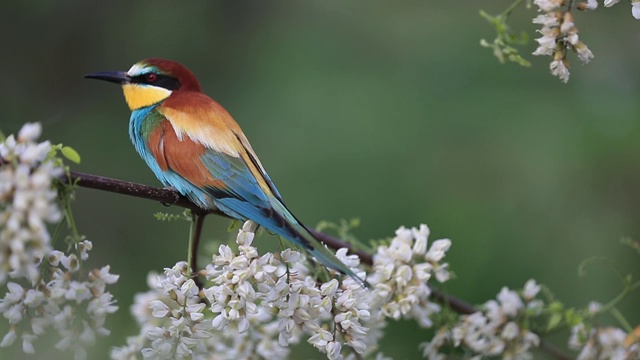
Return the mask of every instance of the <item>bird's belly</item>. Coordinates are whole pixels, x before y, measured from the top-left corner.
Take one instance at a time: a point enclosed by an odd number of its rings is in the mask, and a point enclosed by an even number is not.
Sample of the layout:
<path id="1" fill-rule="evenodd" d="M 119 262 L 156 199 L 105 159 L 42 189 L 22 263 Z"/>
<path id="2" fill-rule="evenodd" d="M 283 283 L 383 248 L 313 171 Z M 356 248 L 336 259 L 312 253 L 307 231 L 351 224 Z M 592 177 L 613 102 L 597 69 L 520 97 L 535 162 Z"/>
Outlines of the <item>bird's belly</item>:
<path id="1" fill-rule="evenodd" d="M 179 193 L 188 198 L 198 206 L 204 209 L 216 209 L 213 198 L 202 190 L 172 170 L 170 169 L 163 170 L 160 166 L 149 148 L 148 139 L 148 134 L 145 134 L 144 128 L 150 128 L 149 123 L 154 121 L 159 114 L 155 111 L 154 107 L 139 109 L 132 112 L 129 130 L 131 140 L 137 152 L 164 186 L 172 187 L 176 189 Z"/>

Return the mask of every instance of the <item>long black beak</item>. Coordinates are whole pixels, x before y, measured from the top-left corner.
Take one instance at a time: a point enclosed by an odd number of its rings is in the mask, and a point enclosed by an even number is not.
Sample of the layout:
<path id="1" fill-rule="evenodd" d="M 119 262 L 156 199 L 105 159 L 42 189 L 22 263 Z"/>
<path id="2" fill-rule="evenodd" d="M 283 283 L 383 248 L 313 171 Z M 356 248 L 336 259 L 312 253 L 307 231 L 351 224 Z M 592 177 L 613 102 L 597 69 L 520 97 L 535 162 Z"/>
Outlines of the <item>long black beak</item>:
<path id="1" fill-rule="evenodd" d="M 118 71 L 109 71 L 107 72 L 98 72 L 86 74 L 84 77 L 90 79 L 96 79 L 103 80 L 119 84 L 125 84 L 130 82 L 130 78 L 126 72 Z"/>

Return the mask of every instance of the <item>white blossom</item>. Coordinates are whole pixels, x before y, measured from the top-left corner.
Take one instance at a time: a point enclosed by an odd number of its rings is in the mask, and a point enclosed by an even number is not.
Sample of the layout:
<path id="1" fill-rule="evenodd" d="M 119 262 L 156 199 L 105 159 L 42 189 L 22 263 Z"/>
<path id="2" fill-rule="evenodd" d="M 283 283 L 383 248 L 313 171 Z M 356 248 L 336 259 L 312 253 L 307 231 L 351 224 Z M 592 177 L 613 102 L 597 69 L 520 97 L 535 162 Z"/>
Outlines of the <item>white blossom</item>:
<path id="1" fill-rule="evenodd" d="M 520 322 L 532 302 L 541 301 L 535 298 L 540 288 L 533 280 L 528 280 L 524 287 L 522 298 L 517 292 L 504 287 L 497 296 L 497 300 L 491 300 L 482 305 L 482 310 L 469 315 L 462 315 L 457 324 L 451 329 L 444 327 L 439 329 L 431 341 L 423 344 L 423 354 L 430 359 L 442 359 L 447 358 L 439 350 L 447 345 L 464 348 L 471 352 L 470 356 L 481 358 L 501 355 L 504 359 L 532 359 L 531 349 L 539 345 L 539 338 L 536 334 L 521 326 Z"/>
<path id="2" fill-rule="evenodd" d="M 188 277 L 189 268 L 183 261 L 157 277 L 149 276 L 150 291 L 136 296 L 131 310 L 140 325 L 140 335 L 128 338 L 126 346 L 113 349 L 111 355 L 113 359 L 146 358 L 182 358 L 205 359 L 214 352 L 219 359 L 250 359 L 256 354 L 268 359 L 283 359 L 289 355 L 289 346 L 305 341 L 331 359 L 351 359 L 374 356 L 378 359 L 385 359 L 377 350 L 388 317 L 416 318 L 422 326 L 431 326 L 430 316 L 439 311 L 439 306 L 428 300 L 430 292 L 427 282 L 430 278 L 446 272 L 447 264 L 441 261 L 452 244 L 448 239 L 438 240 L 428 246 L 429 228 L 425 225 L 415 228 L 400 228 L 388 247 L 380 247 L 371 276 L 373 289 L 368 289 L 350 277 L 338 279 L 339 274 L 329 270 L 329 274 L 336 277 L 321 281 L 314 277 L 304 255 L 294 249 L 287 249 L 278 254 L 267 253 L 261 256 L 253 245 L 255 224 L 248 222 L 238 231 L 235 247 L 221 244 L 204 271 L 205 285 L 201 291 L 197 291 Z M 360 267 L 360 258 L 344 249 L 338 249 L 335 256 L 363 279 L 369 277 Z M 208 336 L 194 336 L 196 328 L 206 332 Z M 388 298 L 395 298 L 390 304 Z"/>
<path id="3" fill-rule="evenodd" d="M 533 55 L 552 55 L 556 49 L 557 45 L 556 40 L 558 36 L 558 32 L 552 28 L 545 27 L 537 31 L 543 36 L 534 40 L 539 43 L 539 47 L 533 52 Z"/>
<path id="4" fill-rule="evenodd" d="M 57 192 L 52 187 L 53 178 L 62 175 L 62 169 L 54 166 L 53 161 L 46 158 L 52 146 L 48 141 L 37 143 L 36 139 L 41 134 L 41 126 L 37 123 L 26 123 L 20 131 L 17 138 L 10 134 L 4 142 L 0 143 L 0 284 L 4 284 L 8 277 L 15 279 L 25 277 L 34 285 L 39 279 L 40 275 L 38 268 L 45 255 L 51 252 L 50 236 L 45 225 L 60 221 L 62 215 L 56 203 Z"/>
<path id="5" fill-rule="evenodd" d="M 550 64 L 550 70 L 551 74 L 557 77 L 562 81 L 566 83 L 569 79 L 570 74 L 569 69 L 569 61 L 567 57 L 568 50 L 573 50 L 582 62 L 587 63 L 592 60 L 594 56 L 590 49 L 580 39 L 578 33 L 578 29 L 574 21 L 572 13 L 565 2 L 561 0 L 556 1 L 542 0 L 533 1 L 542 13 L 533 19 L 533 23 L 542 25 L 542 28 L 538 31 L 542 36 L 536 39 L 538 46 L 532 54 L 538 56 L 552 56 L 553 59 Z M 577 7 L 582 10 L 593 10 L 597 8 L 598 4 L 596 0 L 589 0 L 586 2 L 581 2 Z"/>
<path id="6" fill-rule="evenodd" d="M 625 340 L 627 335 L 623 330 L 611 327 L 596 328 L 590 328 L 584 323 L 580 323 L 572 328 L 570 338 L 568 343 L 570 348 L 576 350 L 580 350 L 577 360 L 608 359 L 633 359 L 640 358 L 640 345 L 636 342 L 632 344 L 625 344 Z"/>
<path id="7" fill-rule="evenodd" d="M 636 1 L 635 1 L 631 3 L 632 9 L 632 15 L 635 19 L 639 19 L 640 21 L 640 2 Z"/>
<path id="8" fill-rule="evenodd" d="M 415 318 L 421 326 L 430 327 L 431 323 L 430 316 L 440 310 L 439 306 L 429 300 L 431 292 L 427 282 L 433 274 L 441 282 L 448 280 L 449 276 L 446 263 L 440 263 L 451 245 L 451 241 L 447 239 L 436 240 L 427 251 L 429 230 L 428 226 L 424 225 L 419 228 L 407 229 L 403 227 L 399 228 L 388 246 L 380 246 L 374 258 L 373 270 L 368 278 L 374 290 L 374 298 L 373 303 L 376 308 L 380 307 L 384 315 L 395 319 L 406 318 Z"/>
<path id="9" fill-rule="evenodd" d="M 42 126 L 38 123 L 25 123 L 19 132 L 17 138 L 18 142 L 22 143 L 26 143 L 37 140 L 40 136 L 42 131 Z"/>
<path id="10" fill-rule="evenodd" d="M 383 355 L 375 351 L 386 322 L 384 317 L 416 319 L 423 326 L 431 326 L 430 316 L 439 310 L 438 306 L 428 301 L 429 289 L 426 282 L 447 264 L 441 262 L 451 244 L 449 239 L 437 240 L 429 247 L 427 226 L 417 229 L 400 228 L 388 246 L 379 247 L 368 279 L 375 288 L 368 290 L 350 278 L 320 282 L 310 276 L 304 257 L 294 250 L 285 250 L 279 257 L 269 253 L 261 256 L 251 244 L 254 236 L 243 227 L 238 234 L 237 251 L 226 245 L 221 246 L 206 270 L 207 287 L 198 292 L 193 281 L 188 277 L 189 267 L 183 262 L 165 270 L 164 276 L 150 279 L 151 292 L 138 295 L 132 311 L 141 324 L 141 335 L 127 339 L 127 345 L 112 351 L 112 359 L 126 359 L 140 355 L 146 358 L 183 358 L 204 359 L 213 352 L 223 359 L 247 359 L 254 354 L 275 359 L 286 358 L 289 353 L 288 346 L 305 340 L 331 359 L 351 359 L 357 353 L 383 359 Z M 423 344 L 424 355 L 432 359 L 445 359 L 440 349 L 447 344 L 468 349 L 474 357 L 499 356 L 509 359 L 532 359 L 531 349 L 539 345 L 539 337 L 521 324 L 523 317 L 539 314 L 544 306 L 543 300 L 537 299 L 541 286 L 529 279 L 520 293 L 503 287 L 495 299 L 486 302 L 481 311 L 460 317 L 460 322 L 452 329 L 440 328 L 430 342 Z M 618 332 L 598 334 L 599 347 L 615 348 L 622 338 Z M 349 266 L 358 266 L 360 260 L 342 249 L 336 255 Z M 19 288 L 9 292 L 15 299 L 22 296 Z M 582 349 L 587 355 L 595 345 L 588 343 Z M 16 341 L 11 333 L 6 335 L 6 342 Z M 207 307 L 201 300 L 206 297 L 211 304 Z M 213 312 L 214 318 L 206 316 L 205 311 Z"/>
<path id="11" fill-rule="evenodd" d="M 535 280 L 533 279 L 529 279 L 525 284 L 523 291 L 523 297 L 525 301 L 530 301 L 537 296 L 541 289 L 541 286 L 537 284 Z"/>
<path id="12" fill-rule="evenodd" d="M 590 315 L 595 315 L 601 310 L 602 306 L 603 305 L 597 302 L 593 301 L 588 304 L 588 308 L 587 308 Z"/>
<path id="13" fill-rule="evenodd" d="M 89 271 L 80 271 L 82 262 L 88 258 L 88 251 L 92 249 L 91 241 L 85 240 L 71 244 L 71 250 L 68 254 L 52 249 L 47 225 L 60 222 L 62 215 L 57 203 L 57 192 L 53 187 L 53 179 L 62 175 L 63 170 L 55 166 L 53 159 L 47 158 L 52 148 L 48 141 L 36 142 L 41 133 L 41 125 L 36 123 L 26 123 L 16 136 L 10 135 L 0 145 L 0 285 L 6 284 L 7 290 L 0 302 L 0 312 L 10 323 L 10 330 L 3 336 L 0 347 L 9 347 L 21 338 L 22 351 L 26 353 L 36 353 L 35 342 L 42 334 L 55 329 L 61 339 L 55 344 L 56 349 L 72 351 L 75 359 L 87 358 L 86 348 L 95 342 L 97 337 L 108 335 L 109 331 L 104 326 L 106 316 L 117 309 L 111 294 L 105 291 L 106 285 L 116 283 L 118 276 L 109 273 L 109 266 Z"/>
<path id="14" fill-rule="evenodd" d="M 539 7 L 539 11 L 548 12 L 554 10 L 561 5 L 562 1 L 563 0 L 534 0 L 534 4 L 538 6 Z"/>
<path id="15" fill-rule="evenodd" d="M 586 5 L 583 7 L 587 10 L 593 10 L 597 9 L 598 5 L 598 4 L 597 0 L 587 0 Z M 607 1 L 609 0 L 605 0 L 605 6 L 607 6 Z M 610 4 L 609 6 L 611 6 Z"/>
<path id="16" fill-rule="evenodd" d="M 104 326 L 107 315 L 117 310 L 112 295 L 105 291 L 106 285 L 116 283 L 118 275 L 110 274 L 108 266 L 85 273 L 66 271 L 59 267 L 63 263 L 59 260 L 55 266 L 49 262 L 51 278 L 47 284 L 42 278 L 32 289 L 11 281 L 7 285 L 8 291 L 0 302 L 0 311 L 12 326 L 24 324 L 21 328 L 30 328 L 33 334 L 24 330 L 19 334 L 13 328 L 4 336 L 0 346 L 4 347 L 12 345 L 18 335 L 22 340 L 23 352 L 30 353 L 36 352 L 33 342 L 49 328 L 53 327 L 61 337 L 55 347 L 60 350 L 72 350 L 75 359 L 85 359 L 87 355 L 86 348 L 95 343 L 97 336 L 105 336 L 110 333 Z M 67 258 L 71 256 L 52 252 L 46 259 Z M 75 251 L 77 251 L 80 244 L 76 244 Z"/>
<path id="17" fill-rule="evenodd" d="M 544 26 L 546 28 L 559 26 L 560 25 L 558 17 L 555 13 L 548 13 L 544 14 L 541 14 L 535 17 L 532 21 L 535 24 L 540 24 Z"/>
<path id="18" fill-rule="evenodd" d="M 562 59 L 551 61 L 550 68 L 552 75 L 559 77 L 564 83 L 568 82 L 570 73 L 568 68 L 565 63 L 563 59 Z"/>

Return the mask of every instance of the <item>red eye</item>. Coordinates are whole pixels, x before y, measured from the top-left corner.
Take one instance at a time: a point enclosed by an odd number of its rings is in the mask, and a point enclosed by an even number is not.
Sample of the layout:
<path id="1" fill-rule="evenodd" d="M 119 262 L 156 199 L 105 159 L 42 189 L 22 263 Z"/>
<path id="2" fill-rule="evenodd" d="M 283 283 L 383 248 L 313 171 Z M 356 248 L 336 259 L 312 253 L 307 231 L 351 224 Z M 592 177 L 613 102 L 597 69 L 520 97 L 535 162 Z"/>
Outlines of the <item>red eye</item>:
<path id="1" fill-rule="evenodd" d="M 157 79 L 157 75 L 153 73 L 150 73 L 146 75 L 146 80 L 149 82 L 153 82 Z"/>

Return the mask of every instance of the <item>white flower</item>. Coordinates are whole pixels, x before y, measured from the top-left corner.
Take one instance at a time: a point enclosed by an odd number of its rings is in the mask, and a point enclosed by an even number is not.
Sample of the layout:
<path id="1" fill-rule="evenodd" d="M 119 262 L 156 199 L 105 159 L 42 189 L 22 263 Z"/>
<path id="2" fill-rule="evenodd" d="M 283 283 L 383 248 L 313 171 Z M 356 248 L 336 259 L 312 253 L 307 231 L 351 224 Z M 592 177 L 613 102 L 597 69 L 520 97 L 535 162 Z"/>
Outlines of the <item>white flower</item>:
<path id="1" fill-rule="evenodd" d="M 444 258 L 445 254 L 451 246 L 452 242 L 448 239 L 441 239 L 435 241 L 431 246 L 425 256 L 426 260 L 433 263 L 437 263 Z"/>
<path id="2" fill-rule="evenodd" d="M 286 285 L 286 271 L 280 272 L 281 263 L 271 254 L 259 257 L 255 248 L 251 246 L 255 229 L 253 224 L 245 223 L 236 240 L 240 252 L 236 255 L 230 247 L 221 246 L 218 254 L 214 255 L 206 270 L 207 285 L 203 293 L 211 303 L 210 308 L 200 300 L 200 293 L 192 280 L 183 275 L 189 268 L 181 261 L 156 279 L 150 276 L 151 291 L 136 296 L 136 303 L 132 308 L 141 327 L 140 335 L 127 339 L 127 345 L 112 351 L 112 358 L 122 359 L 137 358 L 141 352 L 144 358 L 204 359 L 209 354 L 219 354 L 222 359 L 242 359 L 257 355 L 262 357 L 278 359 L 286 357 L 288 349 L 278 344 L 278 322 L 268 303 L 262 304 L 259 298 L 267 299 L 268 293 L 256 291 L 252 284 L 257 283 L 261 289 L 274 292 L 284 289 L 280 284 Z M 293 318 L 309 319 L 309 312 L 294 312 Z M 273 298 L 279 300 L 287 296 L 283 294 L 273 294 Z M 289 251 L 290 258 L 300 259 L 299 255 Z M 299 334 L 294 334 L 291 340 L 299 343 Z M 284 280 L 276 285 L 276 273 Z M 155 314 L 162 317 L 150 317 L 150 306 Z M 206 316 L 209 311 L 213 313 L 213 318 Z"/>
<path id="3" fill-rule="evenodd" d="M 508 322 L 504 327 L 501 333 L 501 337 L 507 340 L 512 340 L 516 338 L 519 334 L 519 329 L 518 325 L 514 322 Z"/>
<path id="4" fill-rule="evenodd" d="M 419 228 L 407 229 L 402 227 L 396 231 L 396 236 L 392 240 L 388 247 L 383 246 L 379 247 L 374 258 L 373 271 L 368 276 L 368 280 L 372 284 L 374 297 L 372 306 L 381 309 L 383 315 L 396 319 L 405 318 L 415 318 L 421 326 L 427 327 L 431 326 L 430 316 L 439 311 L 440 307 L 429 300 L 430 289 L 426 282 L 434 275 L 438 281 L 445 281 L 450 277 L 447 270 L 448 264 L 440 262 L 451 245 L 451 241 L 447 239 L 436 240 L 427 251 L 426 249 L 429 231 L 428 226 L 424 225 Z"/>
<path id="5" fill-rule="evenodd" d="M 51 144 L 47 141 L 43 142 L 34 146 L 29 146 L 24 149 L 19 158 L 20 162 L 28 165 L 35 166 L 46 157 L 50 150 Z"/>
<path id="6" fill-rule="evenodd" d="M 618 3 L 621 0 L 604 0 L 604 6 L 606 7 L 610 7 Z"/>
<path id="7" fill-rule="evenodd" d="M 62 169 L 54 166 L 53 161 L 46 159 L 52 145 L 47 141 L 39 143 L 35 142 L 41 131 L 40 124 L 25 124 L 19 132 L 17 139 L 14 135 L 9 135 L 4 142 L 0 143 L 0 191 L 0 247 L 0 284 L 4 284 L 9 277 L 15 279 L 26 277 L 33 285 L 40 279 L 40 272 L 38 267 L 45 255 L 51 251 L 50 238 L 46 225 L 60 221 L 62 215 L 56 203 L 57 193 L 52 187 L 53 179 L 62 174 Z"/>
<path id="8" fill-rule="evenodd" d="M 29 289 L 26 294 L 25 298 L 24 299 L 24 304 L 31 308 L 34 308 L 40 305 L 45 299 L 45 294 L 39 290 Z"/>
<path id="9" fill-rule="evenodd" d="M 1 346 L 10 346 L 19 335 L 22 339 L 23 352 L 35 353 L 34 342 L 39 336 L 45 334 L 52 326 L 61 336 L 55 347 L 61 350 L 72 350 L 75 359 L 85 359 L 87 355 L 86 347 L 93 344 L 98 336 L 105 336 L 110 333 L 104 326 L 106 316 L 117 310 L 111 294 L 105 291 L 106 282 L 95 274 L 105 275 L 109 273 L 95 269 L 86 274 L 78 274 L 78 272 L 65 271 L 60 268 L 63 258 L 71 268 L 68 261 L 72 256 L 53 251 L 45 257 L 51 261 L 44 264 L 49 265 L 48 278 L 41 279 L 30 289 L 13 282 L 7 284 L 8 291 L 0 302 L 0 310 L 10 323 L 15 325 L 3 338 Z M 110 282 L 114 282 L 117 276 L 109 274 Z M 25 331 L 29 328 L 33 333 Z M 82 277 L 82 281 L 76 280 Z"/>
<path id="10" fill-rule="evenodd" d="M 341 343 L 333 341 L 330 341 L 326 346 L 326 350 L 328 359 L 333 360 L 342 358 L 341 357 L 341 353 L 342 347 Z"/>
<path id="11" fill-rule="evenodd" d="M 552 75 L 559 77 L 564 83 L 568 82 L 570 74 L 569 70 L 565 63 L 563 59 L 559 59 L 551 62 L 550 67 L 550 68 Z"/>
<path id="12" fill-rule="evenodd" d="M 620 329 L 611 327 L 588 329 L 584 323 L 580 323 L 572 328 L 569 343 L 569 347 L 576 350 L 581 350 L 578 356 L 578 360 L 597 359 L 635 359 L 640 357 L 640 347 L 636 346 L 627 346 L 625 343 L 626 333 Z"/>
<path id="13" fill-rule="evenodd" d="M 430 228 L 425 224 L 421 224 L 418 229 L 412 227 L 413 238 L 414 236 L 415 240 L 413 247 L 413 253 L 416 255 L 421 255 L 425 254 L 427 248 L 428 238 L 430 234 Z"/>
<path id="14" fill-rule="evenodd" d="M 149 310 L 150 309 L 153 316 L 158 318 L 162 318 L 166 316 L 169 312 L 169 307 L 163 302 L 159 300 L 154 300 L 148 303 Z"/>
<path id="15" fill-rule="evenodd" d="M 0 343 L 0 347 L 6 347 L 10 346 L 14 343 L 17 338 L 17 334 L 13 328 L 11 328 L 11 330 L 6 334 L 5 335 Z"/>
<path id="16" fill-rule="evenodd" d="M 514 317 L 523 307 L 523 303 L 519 295 L 514 291 L 512 291 L 505 287 L 503 287 L 497 297 L 501 304 L 504 313 L 508 316 Z"/>
<path id="17" fill-rule="evenodd" d="M 556 40 L 559 34 L 557 28 L 550 29 L 546 27 L 538 31 L 543 36 L 534 40 L 539 44 L 537 49 L 533 52 L 533 55 L 551 55 L 556 50 L 557 46 Z"/>
<path id="18" fill-rule="evenodd" d="M 585 8 L 585 9 L 589 10 L 593 10 L 597 9 L 598 5 L 597 0 L 587 0 L 587 2 Z M 607 5 L 607 1 L 611 2 L 611 0 L 605 0 L 605 6 L 609 6 L 613 5 L 614 4 L 608 5 Z M 620 1 L 618 0 L 612 0 L 615 1 Z"/>
<path id="19" fill-rule="evenodd" d="M 541 289 L 540 285 L 538 285 L 534 279 L 529 279 L 525 284 L 523 291 L 523 298 L 527 301 L 529 301 L 536 297 L 539 292 Z"/>
<path id="20" fill-rule="evenodd" d="M 446 327 L 439 329 L 432 341 L 424 344 L 423 353 L 431 359 L 445 359 L 444 355 L 439 353 L 439 349 L 447 345 L 455 347 L 463 347 L 471 359 L 477 359 L 502 355 L 502 359 L 532 359 L 530 349 L 539 346 L 540 341 L 537 335 L 522 327 L 518 321 L 522 321 L 523 309 L 523 299 L 519 297 L 518 293 L 507 288 L 503 288 L 497 296 L 498 301 L 490 300 L 483 305 L 484 311 L 461 316 L 457 324 L 450 330 Z M 534 280 L 529 280 L 521 293 L 529 297 L 524 300 L 532 302 L 539 289 Z"/>
<path id="21" fill-rule="evenodd" d="M 548 13 L 546 14 L 541 14 L 535 17 L 532 22 L 535 24 L 540 24 L 544 26 L 545 27 L 549 27 L 560 26 L 559 21 L 557 16 L 553 13 Z"/>
<path id="22" fill-rule="evenodd" d="M 40 123 L 25 123 L 18 133 L 18 139 L 17 137 L 18 142 L 24 143 L 33 141 L 37 140 L 40 136 L 42 131 L 42 127 Z"/>
<path id="23" fill-rule="evenodd" d="M 539 11 L 548 12 L 549 12 L 555 9 L 561 5 L 562 1 L 563 0 L 534 0 L 534 4 L 538 6 L 539 7 Z"/>
<path id="24" fill-rule="evenodd" d="M 88 240 L 84 240 L 82 241 L 76 245 L 76 247 L 79 251 L 81 260 L 87 260 L 88 256 L 88 252 L 93 248 L 92 242 Z"/>
<path id="25" fill-rule="evenodd" d="M 23 344 L 22 345 L 23 352 L 29 354 L 33 354 L 35 353 L 35 349 L 33 345 L 33 341 L 37 338 L 33 335 L 29 334 L 27 334 L 26 333 L 22 335 Z"/>
<path id="26" fill-rule="evenodd" d="M 103 267 L 99 270 L 95 268 L 90 274 L 90 280 L 96 284 L 96 285 L 101 284 L 112 284 L 116 283 L 119 278 L 119 275 L 111 274 L 109 265 Z"/>
<path id="27" fill-rule="evenodd" d="M 635 19 L 639 19 L 640 21 L 640 2 L 636 1 L 635 1 L 631 3 L 632 7 L 632 14 Z"/>
<path id="28" fill-rule="evenodd" d="M 354 254 L 348 254 L 349 249 L 345 248 L 341 248 L 336 251 L 336 257 L 349 268 L 357 271 L 356 267 L 359 266 L 360 262 L 358 255 Z"/>
<path id="29" fill-rule="evenodd" d="M 574 23 L 573 18 L 570 12 L 565 12 L 563 20 L 560 26 L 560 30 L 561 34 L 565 34 L 565 35 L 570 33 L 573 34 L 577 34 L 577 30 Z"/>
<path id="30" fill-rule="evenodd" d="M 592 52 L 590 50 L 584 43 L 580 42 L 579 42 L 575 45 L 575 49 L 577 53 L 579 58 L 585 63 L 588 63 L 594 56 Z"/>
<path id="31" fill-rule="evenodd" d="M 268 253 L 261 256 L 252 244 L 254 230 L 245 224 L 236 237 L 237 247 L 221 246 L 204 272 L 206 279 L 203 291 L 194 291 L 193 281 L 183 275 L 188 267 L 178 264 L 150 284 L 152 291 L 137 295 L 132 310 L 140 325 L 140 334 L 128 339 L 125 346 L 114 349 L 111 354 L 113 359 L 146 358 L 182 358 L 205 359 L 214 354 L 222 359 L 242 359 L 254 357 L 281 359 L 288 355 L 288 346 L 305 340 L 331 359 L 371 358 L 384 359 L 377 350 L 386 322 L 385 314 L 399 318 L 415 318 L 421 326 L 432 326 L 430 316 L 440 311 L 440 306 L 429 301 L 430 289 L 426 282 L 432 277 L 446 277 L 448 264 L 441 262 L 452 243 L 448 239 L 436 240 L 428 250 L 429 229 L 426 225 L 410 229 L 400 227 L 389 245 L 378 248 L 371 281 L 373 289 L 365 288 L 352 278 L 330 279 L 323 283 L 314 277 L 304 256 L 292 249 L 284 250 L 280 256 Z M 339 249 L 335 255 L 360 276 L 359 257 L 348 254 L 347 249 Z M 211 306 L 206 307 L 198 296 L 205 296 Z"/>
<path id="32" fill-rule="evenodd" d="M 255 234 L 246 230 L 245 229 L 245 228 L 249 229 L 252 227 L 249 225 L 244 225 L 243 228 L 238 231 L 237 241 L 239 245 L 246 246 L 250 246 L 254 238 Z"/>
<path id="33" fill-rule="evenodd" d="M 284 262 L 291 263 L 295 263 L 301 260 L 301 254 L 297 251 L 291 250 L 293 249 L 286 249 L 280 253 L 281 257 Z"/>
<path id="34" fill-rule="evenodd" d="M 571 32 L 565 35 L 565 42 L 570 44 L 571 45 L 575 46 L 578 45 L 579 41 L 579 37 L 577 33 L 578 32 Z"/>
<path id="35" fill-rule="evenodd" d="M 595 315 L 599 312 L 602 307 L 602 306 L 600 303 L 593 301 L 591 302 L 590 302 L 588 306 L 588 310 L 589 314 L 594 315 Z"/>
<path id="36" fill-rule="evenodd" d="M 57 267 L 59 264 L 61 260 L 65 255 L 62 251 L 54 250 L 50 252 L 48 257 L 47 258 L 51 266 Z"/>

